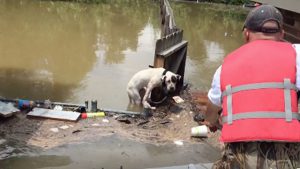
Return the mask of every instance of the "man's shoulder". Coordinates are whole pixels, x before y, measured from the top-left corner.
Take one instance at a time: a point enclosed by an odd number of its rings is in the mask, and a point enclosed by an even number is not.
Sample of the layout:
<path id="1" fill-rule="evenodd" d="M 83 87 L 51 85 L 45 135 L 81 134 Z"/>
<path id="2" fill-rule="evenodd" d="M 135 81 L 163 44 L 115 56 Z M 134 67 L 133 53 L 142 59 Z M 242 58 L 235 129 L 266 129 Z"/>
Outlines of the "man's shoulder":
<path id="1" fill-rule="evenodd" d="M 300 44 L 292 44 L 293 46 L 296 50 L 300 50 Z"/>
<path id="2" fill-rule="evenodd" d="M 300 44 L 292 44 L 292 45 L 294 48 L 296 52 L 297 57 L 300 57 Z"/>

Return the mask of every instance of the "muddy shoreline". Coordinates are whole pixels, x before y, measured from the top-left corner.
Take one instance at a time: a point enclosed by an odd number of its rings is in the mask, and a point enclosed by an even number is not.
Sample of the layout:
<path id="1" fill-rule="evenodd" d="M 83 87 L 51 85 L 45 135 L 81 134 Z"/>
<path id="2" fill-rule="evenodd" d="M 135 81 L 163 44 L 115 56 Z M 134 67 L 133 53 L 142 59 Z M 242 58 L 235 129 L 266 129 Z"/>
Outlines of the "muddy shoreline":
<path id="1" fill-rule="evenodd" d="M 177 141 L 189 143 L 197 143 L 202 142 L 207 143 L 217 149 L 221 146 L 218 140 L 219 132 L 213 133 L 207 138 L 199 138 L 191 137 L 191 128 L 196 126 L 199 124 L 193 120 L 195 114 L 205 109 L 206 99 L 206 93 L 201 93 L 193 94 L 196 93 L 187 89 L 181 92 L 180 97 L 184 99 L 184 103 L 177 104 L 172 100 L 169 99 L 165 104 L 157 108 L 157 110 L 153 111 L 153 116 L 147 119 L 148 120 L 138 117 L 119 117 L 118 115 L 94 118 L 81 119 L 76 122 L 61 121 L 57 120 L 36 118 L 30 118 L 26 117 L 26 113 L 18 113 L 12 117 L 7 119 L 1 119 L 0 128 L 0 135 L 2 139 L 10 141 L 11 140 L 28 146 L 32 146 L 43 149 L 48 149 L 67 144 L 79 142 L 96 140 L 102 137 L 115 134 L 135 141 L 157 145 L 168 144 L 172 144 Z"/>

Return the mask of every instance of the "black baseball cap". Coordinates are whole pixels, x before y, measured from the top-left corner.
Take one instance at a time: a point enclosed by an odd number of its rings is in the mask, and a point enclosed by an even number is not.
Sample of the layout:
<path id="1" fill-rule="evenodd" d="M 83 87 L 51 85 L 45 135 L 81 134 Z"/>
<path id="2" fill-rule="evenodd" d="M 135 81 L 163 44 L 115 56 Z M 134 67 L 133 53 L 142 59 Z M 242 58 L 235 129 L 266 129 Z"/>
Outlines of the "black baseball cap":
<path id="1" fill-rule="evenodd" d="M 271 33 L 275 33 L 280 32 L 282 28 L 283 18 L 281 12 L 273 6 L 271 5 L 261 5 L 257 7 L 256 7 L 250 11 L 245 21 L 243 29 L 244 28 L 246 28 L 252 31 L 256 32 Z M 277 22 L 277 27 L 268 27 L 262 26 L 268 21 L 273 21 Z"/>

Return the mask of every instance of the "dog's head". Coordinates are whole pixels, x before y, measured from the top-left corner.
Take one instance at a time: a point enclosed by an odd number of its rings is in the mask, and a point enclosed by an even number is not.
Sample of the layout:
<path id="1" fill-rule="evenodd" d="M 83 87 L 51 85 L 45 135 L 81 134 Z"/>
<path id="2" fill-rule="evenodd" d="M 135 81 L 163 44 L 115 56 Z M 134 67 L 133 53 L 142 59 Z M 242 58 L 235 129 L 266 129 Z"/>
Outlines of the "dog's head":
<path id="1" fill-rule="evenodd" d="M 167 91 L 170 92 L 174 92 L 176 90 L 176 86 L 177 82 L 181 79 L 181 76 L 173 73 L 169 71 L 164 75 L 162 77 L 162 83 L 163 87 L 166 87 Z"/>

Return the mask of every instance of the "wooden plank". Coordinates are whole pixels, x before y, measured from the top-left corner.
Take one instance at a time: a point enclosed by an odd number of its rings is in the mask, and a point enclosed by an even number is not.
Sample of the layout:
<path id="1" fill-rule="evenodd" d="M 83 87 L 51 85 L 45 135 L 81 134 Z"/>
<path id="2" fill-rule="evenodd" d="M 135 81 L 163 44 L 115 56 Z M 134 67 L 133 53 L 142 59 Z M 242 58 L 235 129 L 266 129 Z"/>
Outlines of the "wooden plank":
<path id="1" fill-rule="evenodd" d="M 179 43 L 166 50 L 163 51 L 157 54 L 158 56 L 162 56 L 166 58 L 167 57 L 181 49 L 182 47 L 186 46 L 188 42 L 187 41 L 183 41 Z"/>
<path id="2" fill-rule="evenodd" d="M 34 108 L 32 111 L 27 114 L 27 116 L 38 117 L 54 119 L 62 120 L 73 121 L 77 121 L 81 114 L 77 112 L 67 111 L 62 111 L 49 109 L 39 108 Z"/>

